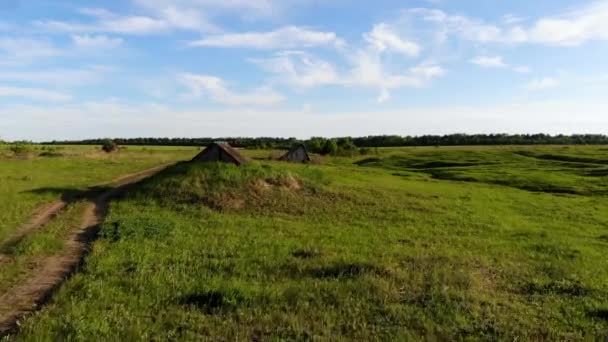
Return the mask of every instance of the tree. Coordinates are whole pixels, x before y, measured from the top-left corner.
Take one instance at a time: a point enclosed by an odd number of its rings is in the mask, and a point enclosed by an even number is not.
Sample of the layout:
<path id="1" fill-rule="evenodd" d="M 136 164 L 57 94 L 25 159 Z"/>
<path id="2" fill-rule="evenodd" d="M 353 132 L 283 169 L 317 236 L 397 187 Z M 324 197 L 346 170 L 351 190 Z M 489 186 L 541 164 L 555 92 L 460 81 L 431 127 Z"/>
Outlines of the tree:
<path id="1" fill-rule="evenodd" d="M 334 155 L 336 154 L 338 150 L 338 146 L 335 140 L 331 139 L 327 139 L 323 147 L 321 154 L 326 155 Z"/>
<path id="2" fill-rule="evenodd" d="M 346 137 L 344 138 L 340 138 L 337 143 L 338 147 L 338 150 L 339 154 L 344 155 L 348 155 L 352 156 L 355 152 L 357 148 L 351 137 Z"/>
<path id="3" fill-rule="evenodd" d="M 306 143 L 308 150 L 314 153 L 322 153 L 324 145 L 325 145 L 326 141 L 326 139 L 321 137 L 313 137 Z"/>
<path id="4" fill-rule="evenodd" d="M 110 153 L 115 151 L 118 150 L 118 146 L 113 140 L 109 139 L 104 139 L 104 141 L 102 143 L 102 150 L 107 153 Z"/>

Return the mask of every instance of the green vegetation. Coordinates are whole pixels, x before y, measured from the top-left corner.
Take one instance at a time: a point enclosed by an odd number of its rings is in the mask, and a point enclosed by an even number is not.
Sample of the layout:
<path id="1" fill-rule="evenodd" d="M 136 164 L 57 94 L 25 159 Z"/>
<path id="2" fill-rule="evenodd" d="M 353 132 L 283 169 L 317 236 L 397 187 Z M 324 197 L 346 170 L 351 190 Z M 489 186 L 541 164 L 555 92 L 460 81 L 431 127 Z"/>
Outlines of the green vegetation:
<path id="1" fill-rule="evenodd" d="M 381 149 L 376 155 L 354 158 L 338 157 L 324 159 L 318 166 L 268 162 L 244 166 L 192 164 L 179 164 L 140 184 L 114 205 L 83 269 L 63 286 L 49 306 L 25 321 L 16 340 L 307 340 L 311 339 L 334 340 L 596 340 L 608 337 L 608 149 L 604 147 L 480 147 Z"/>
<path id="2" fill-rule="evenodd" d="M 473 146 L 486 145 L 608 145 L 608 136 L 596 134 L 572 135 L 523 134 L 452 134 L 446 135 L 403 136 L 393 135 L 370 136 L 362 137 L 343 137 L 335 140 L 352 140 L 357 147 L 392 147 L 415 146 L 461 146 L 466 145 Z M 296 138 L 281 138 L 263 137 L 257 138 L 235 137 L 208 138 L 144 138 L 114 139 L 117 144 L 121 145 L 197 146 L 205 146 L 216 141 L 225 141 L 236 147 L 255 149 L 273 149 L 277 148 L 286 149 L 299 142 Z M 303 141 L 311 151 L 321 151 L 323 145 L 327 139 L 320 137 L 315 137 Z M 79 141 L 49 142 L 53 144 L 73 144 L 96 145 L 102 144 L 103 139 L 92 139 Z"/>
<path id="3" fill-rule="evenodd" d="M 105 139 L 102 143 L 102 147 L 101 147 L 104 152 L 109 153 L 117 151 L 119 148 L 118 146 L 113 140 L 109 139 Z"/>
<path id="4" fill-rule="evenodd" d="M 0 146 L 0 209 L 0 242 L 10 235 L 15 229 L 28 220 L 35 208 L 43 204 L 60 198 L 96 184 L 109 181 L 113 178 L 125 174 L 135 172 L 161 164 L 190 158 L 197 152 L 192 148 L 138 147 L 110 155 L 101 152 L 97 146 L 50 146 L 29 145 L 27 156 L 15 155 L 12 150 L 14 145 Z"/>

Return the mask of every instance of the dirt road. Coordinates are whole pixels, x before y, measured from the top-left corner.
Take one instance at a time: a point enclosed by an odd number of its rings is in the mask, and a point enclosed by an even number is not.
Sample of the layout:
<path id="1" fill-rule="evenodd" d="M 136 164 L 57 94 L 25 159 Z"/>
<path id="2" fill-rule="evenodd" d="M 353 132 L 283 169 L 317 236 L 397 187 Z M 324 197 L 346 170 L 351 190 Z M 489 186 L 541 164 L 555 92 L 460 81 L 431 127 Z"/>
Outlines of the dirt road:
<path id="1" fill-rule="evenodd" d="M 36 310 L 48 300 L 54 292 L 79 266 L 88 252 L 91 243 L 96 236 L 100 226 L 107 212 L 109 200 L 123 192 L 130 186 L 165 169 L 168 165 L 163 165 L 143 171 L 119 177 L 112 182 L 110 186 L 96 187 L 89 189 L 72 199 L 57 201 L 46 206 L 37 212 L 29 223 L 20 228 L 10 237 L 0 245 L 0 252 L 19 242 L 27 235 L 42 227 L 53 219 L 64 208 L 74 201 L 85 199 L 90 202 L 84 210 L 80 227 L 74 227 L 65 243 L 65 247 L 60 255 L 50 256 L 43 260 L 36 269 L 32 270 L 30 277 L 23 282 L 15 286 L 0 296 L 0 336 L 4 336 L 18 327 L 19 319 L 27 314 Z"/>

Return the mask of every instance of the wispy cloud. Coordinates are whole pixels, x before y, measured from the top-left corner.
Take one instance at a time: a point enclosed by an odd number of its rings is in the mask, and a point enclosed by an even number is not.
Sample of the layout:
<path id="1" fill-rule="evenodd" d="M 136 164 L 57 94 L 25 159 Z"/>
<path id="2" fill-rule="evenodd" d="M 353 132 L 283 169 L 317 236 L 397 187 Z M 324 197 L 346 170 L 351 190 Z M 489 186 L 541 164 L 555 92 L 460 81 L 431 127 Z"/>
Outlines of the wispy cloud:
<path id="1" fill-rule="evenodd" d="M 521 22 L 520 18 L 510 15 L 503 17 L 504 24 L 487 23 L 481 20 L 461 15 L 453 15 L 438 9 L 419 8 L 406 11 L 407 15 L 415 15 L 424 21 L 437 25 L 437 31 L 443 32 L 448 35 L 454 35 L 466 40 L 484 43 L 519 44 L 523 43 L 564 46 L 570 46 L 579 45 L 589 41 L 608 40 L 608 1 L 602 0 L 593 2 L 578 9 L 556 16 L 541 17 L 530 25 L 513 25 Z"/>
<path id="2" fill-rule="evenodd" d="M 111 48 L 115 48 L 123 44 L 123 39 L 119 38 L 115 38 L 109 37 L 105 35 L 73 35 L 72 38 L 73 41 L 76 46 L 86 48 L 95 48 L 100 49 Z"/>
<path id="3" fill-rule="evenodd" d="M 556 79 L 551 77 L 544 77 L 546 78 L 537 79 L 530 81 L 526 86 L 526 88 L 530 91 L 540 91 L 555 88 L 559 86 L 560 84 L 559 80 Z"/>
<path id="4" fill-rule="evenodd" d="M 381 53 L 373 49 L 362 49 L 352 53 L 348 52 L 346 56 L 348 67 L 341 70 L 331 63 L 308 53 L 298 52 L 283 52 L 269 58 L 251 60 L 265 70 L 276 75 L 278 81 L 296 87 L 310 87 L 331 85 L 335 86 L 373 88 L 378 89 L 380 93 L 377 101 L 384 102 L 390 99 L 391 90 L 406 87 L 421 87 L 436 78 L 443 76 L 447 72 L 441 66 L 433 64 L 420 64 L 412 67 L 406 72 L 390 72 L 382 62 Z"/>
<path id="5" fill-rule="evenodd" d="M 17 98 L 24 98 L 30 100 L 37 100 L 55 102 L 69 101 L 72 97 L 70 95 L 59 92 L 38 88 L 14 87 L 4 87 L 0 86 L 0 97 Z"/>
<path id="6" fill-rule="evenodd" d="M 256 19 L 278 18 L 284 17 L 286 13 L 299 9 L 314 3 L 313 1 L 291 0 L 227 0 L 223 1 L 213 0 L 134 0 L 141 8 L 146 8 L 152 11 L 164 8 L 173 7 L 193 13 L 207 13 L 213 16 L 231 15 L 244 18 L 249 21 Z"/>
<path id="7" fill-rule="evenodd" d="M 502 57 L 500 56 L 480 56 L 471 60 L 471 64 L 472 63 L 485 68 L 503 68 L 507 67 L 507 64 L 505 64 Z"/>
<path id="8" fill-rule="evenodd" d="M 189 45 L 195 47 L 245 48 L 268 49 L 280 49 L 303 48 L 319 46 L 342 46 L 344 43 L 335 33 L 319 31 L 295 26 L 286 26 L 273 31 L 261 32 L 229 33 L 209 36 L 200 40 L 190 42 Z"/>
<path id="9" fill-rule="evenodd" d="M 527 73 L 532 72 L 530 68 L 526 66 L 513 66 L 509 64 L 504 61 L 502 56 L 479 56 L 470 60 L 471 63 L 479 66 L 483 68 L 498 68 L 503 69 L 507 68 L 515 72 L 520 73 Z"/>
<path id="10" fill-rule="evenodd" d="M 275 105 L 283 101 L 284 97 L 271 89 L 265 88 L 259 88 L 252 91 L 235 93 L 228 89 L 228 86 L 224 80 L 215 76 L 191 74 L 187 73 L 178 75 L 178 79 L 191 91 L 186 96 L 192 98 L 199 98 L 203 96 L 207 96 L 213 101 L 227 105 L 238 106 L 252 105 L 257 106 L 266 106 Z"/>
<path id="11" fill-rule="evenodd" d="M 285 51 L 278 53 L 272 57 L 266 58 L 250 59 L 250 61 L 259 66 L 266 71 L 274 74 L 279 75 L 281 82 L 297 87 L 310 87 L 340 84 L 340 78 L 334 66 L 330 62 L 317 58 L 311 54 L 300 51 Z"/>
<path id="12" fill-rule="evenodd" d="M 416 42 L 404 39 L 397 34 L 390 26 L 384 23 L 381 23 L 374 26 L 371 32 L 365 34 L 364 39 L 372 46 L 382 52 L 385 51 L 391 51 L 414 57 L 419 55 L 422 49 Z"/>
<path id="13" fill-rule="evenodd" d="M 51 69 L 23 70 L 14 69 L 10 70 L 4 70 L 0 71 L 0 80 L 24 83 L 31 85 L 41 85 L 57 87 L 68 87 L 77 86 L 94 83 L 102 80 L 110 73 L 115 72 L 114 68 L 106 66 L 88 66 L 90 67 L 68 69 L 68 68 Z"/>
<path id="14" fill-rule="evenodd" d="M 64 54 L 64 50 L 57 46 L 49 40 L 44 39 L 26 38 L 11 38 L 5 37 L 0 39 L 0 53 L 3 53 L 6 59 L 25 60 L 58 56 Z"/>
<path id="15" fill-rule="evenodd" d="M 122 15 L 111 12 L 105 9 L 95 8 L 85 8 L 79 11 L 84 15 L 94 18 L 94 22 L 45 20 L 33 22 L 33 26 L 52 32 L 56 32 L 76 34 L 91 33 L 114 33 L 138 35 L 155 34 L 168 32 L 174 30 L 187 30 L 205 32 L 216 31 L 217 27 L 209 22 L 203 17 L 197 13 L 190 12 L 169 6 L 155 12 L 155 16 L 141 15 Z"/>

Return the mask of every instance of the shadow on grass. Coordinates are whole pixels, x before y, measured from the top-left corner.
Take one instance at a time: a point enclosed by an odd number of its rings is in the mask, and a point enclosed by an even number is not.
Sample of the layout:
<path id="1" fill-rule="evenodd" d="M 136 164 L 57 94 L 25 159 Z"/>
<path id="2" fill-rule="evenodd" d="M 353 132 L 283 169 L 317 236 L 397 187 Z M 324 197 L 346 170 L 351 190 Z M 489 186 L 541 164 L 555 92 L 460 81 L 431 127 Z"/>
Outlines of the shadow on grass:
<path id="1" fill-rule="evenodd" d="M 386 277 L 391 276 L 390 272 L 383 268 L 368 263 L 354 262 L 337 262 L 332 264 L 319 266 L 309 266 L 302 268 L 292 264 L 284 267 L 284 270 L 288 276 L 292 278 L 307 277 L 321 279 L 333 279 L 356 278 L 368 274 Z"/>
<path id="2" fill-rule="evenodd" d="M 571 156 L 564 155 L 542 154 L 538 155 L 536 154 L 524 151 L 518 151 L 520 152 L 515 152 L 516 154 L 527 157 L 544 160 L 555 161 L 569 162 L 576 163 L 599 164 L 608 164 L 608 160 L 592 158 L 588 158 Z"/>
<path id="3" fill-rule="evenodd" d="M 203 311 L 208 314 L 233 311 L 243 302 L 244 298 L 242 294 L 238 290 L 232 289 L 225 290 L 210 290 L 196 291 L 188 294 L 178 299 L 179 304 L 182 305 L 196 308 Z"/>
<path id="4" fill-rule="evenodd" d="M 69 203 L 85 199 L 91 199 L 111 189 L 110 187 L 99 186 L 97 187 L 92 187 L 85 190 L 80 189 L 76 188 L 62 187 L 44 187 L 25 191 L 22 193 L 28 193 L 38 195 L 51 195 L 59 198 L 63 201 Z"/>
<path id="5" fill-rule="evenodd" d="M 520 289 L 523 295 L 540 295 L 544 296 L 551 295 L 556 295 L 570 297 L 579 297 L 586 296 L 592 293 L 592 289 L 584 285 L 579 281 L 574 281 L 566 279 L 563 279 L 558 281 L 540 282 L 529 282 L 524 284 Z"/>
<path id="6" fill-rule="evenodd" d="M 601 169 L 599 170 L 593 170 L 589 171 L 585 174 L 586 176 L 595 177 L 601 177 L 608 176 L 608 169 Z"/>
<path id="7" fill-rule="evenodd" d="M 298 249 L 293 252 L 292 255 L 297 258 L 302 259 L 309 259 L 317 257 L 320 255 L 320 252 L 316 250 L 310 249 Z"/>
<path id="8" fill-rule="evenodd" d="M 606 321 L 608 321 L 608 308 L 601 308 L 603 309 L 598 309 L 589 311 L 588 314 L 590 317 L 595 318 Z"/>

